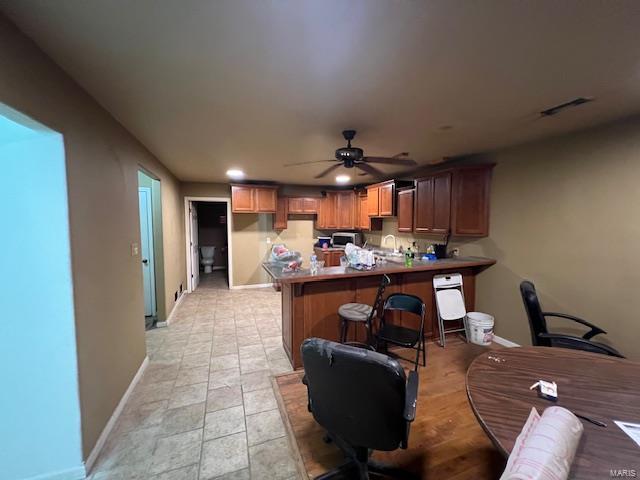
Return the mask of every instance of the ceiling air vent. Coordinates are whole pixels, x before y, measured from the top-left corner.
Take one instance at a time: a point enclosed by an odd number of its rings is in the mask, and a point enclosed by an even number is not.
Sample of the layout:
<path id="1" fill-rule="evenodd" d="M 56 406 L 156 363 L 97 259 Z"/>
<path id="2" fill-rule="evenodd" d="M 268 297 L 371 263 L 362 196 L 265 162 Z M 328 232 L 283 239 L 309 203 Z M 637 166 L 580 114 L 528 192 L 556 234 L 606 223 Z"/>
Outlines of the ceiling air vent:
<path id="1" fill-rule="evenodd" d="M 579 97 L 575 99 L 552 107 L 548 109 L 544 110 L 540 112 L 541 116 L 545 117 L 546 116 L 551 116 L 555 115 L 568 108 L 574 107 L 593 101 L 593 98 Z"/>

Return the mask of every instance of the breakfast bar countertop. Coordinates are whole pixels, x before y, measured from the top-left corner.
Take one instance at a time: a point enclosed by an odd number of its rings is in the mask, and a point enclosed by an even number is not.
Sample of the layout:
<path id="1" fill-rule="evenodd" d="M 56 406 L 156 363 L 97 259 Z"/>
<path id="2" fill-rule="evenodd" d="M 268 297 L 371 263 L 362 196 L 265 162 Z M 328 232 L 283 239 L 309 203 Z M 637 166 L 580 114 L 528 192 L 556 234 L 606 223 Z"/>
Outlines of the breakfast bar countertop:
<path id="1" fill-rule="evenodd" d="M 425 271 L 459 269 L 473 267 L 486 268 L 496 263 L 495 259 L 484 257 L 456 257 L 430 261 L 414 260 L 412 267 L 406 267 L 403 263 L 391 261 L 377 265 L 371 270 L 362 271 L 349 267 L 327 267 L 320 269 L 316 275 L 311 275 L 307 267 L 294 272 L 283 272 L 283 267 L 273 263 L 265 262 L 261 265 L 273 279 L 280 283 L 308 283 L 339 279 L 370 276 L 386 274 L 398 274 Z"/>

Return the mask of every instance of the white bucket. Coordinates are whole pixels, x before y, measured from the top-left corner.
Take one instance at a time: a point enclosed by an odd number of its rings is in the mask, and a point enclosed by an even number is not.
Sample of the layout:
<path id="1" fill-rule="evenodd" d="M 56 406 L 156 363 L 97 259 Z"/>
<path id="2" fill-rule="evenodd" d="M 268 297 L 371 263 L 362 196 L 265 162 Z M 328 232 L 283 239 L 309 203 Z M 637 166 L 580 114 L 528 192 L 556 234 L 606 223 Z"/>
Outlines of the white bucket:
<path id="1" fill-rule="evenodd" d="M 467 320 L 469 332 L 469 340 L 473 343 L 479 345 L 486 346 L 490 345 L 493 339 L 494 317 L 488 314 L 479 312 L 469 312 L 467 315 Z"/>

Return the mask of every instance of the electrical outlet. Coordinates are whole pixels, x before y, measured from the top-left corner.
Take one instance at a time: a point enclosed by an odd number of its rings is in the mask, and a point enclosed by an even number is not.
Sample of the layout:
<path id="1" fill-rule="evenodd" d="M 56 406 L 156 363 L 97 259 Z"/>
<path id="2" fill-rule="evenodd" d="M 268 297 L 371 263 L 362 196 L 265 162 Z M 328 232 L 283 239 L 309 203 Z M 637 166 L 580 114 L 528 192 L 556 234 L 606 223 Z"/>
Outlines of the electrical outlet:
<path id="1" fill-rule="evenodd" d="M 271 237 L 267 237 L 266 239 L 266 243 L 269 244 L 271 244 Z"/>
<path id="2" fill-rule="evenodd" d="M 453 257 L 458 257 L 460 253 L 460 252 L 459 248 L 456 248 L 452 249 L 451 253 Z"/>
<path id="3" fill-rule="evenodd" d="M 139 254 L 139 244 L 134 242 L 134 243 L 131 244 L 131 256 L 138 256 Z"/>

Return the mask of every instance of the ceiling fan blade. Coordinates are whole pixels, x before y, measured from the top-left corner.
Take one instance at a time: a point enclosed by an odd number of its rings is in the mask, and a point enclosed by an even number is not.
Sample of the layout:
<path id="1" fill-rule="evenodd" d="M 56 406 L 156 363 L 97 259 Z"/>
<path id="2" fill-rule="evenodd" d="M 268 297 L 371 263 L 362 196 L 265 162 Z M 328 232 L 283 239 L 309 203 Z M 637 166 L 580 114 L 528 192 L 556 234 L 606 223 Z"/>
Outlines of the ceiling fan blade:
<path id="1" fill-rule="evenodd" d="M 354 166 L 367 173 L 373 176 L 380 176 L 385 175 L 381 171 L 371 166 L 366 163 L 356 163 Z"/>
<path id="2" fill-rule="evenodd" d="M 390 157 L 363 157 L 363 162 L 382 164 L 396 165 L 413 166 L 418 165 L 413 159 Z"/>
<path id="3" fill-rule="evenodd" d="M 344 165 L 341 163 L 335 163 L 337 164 L 333 165 L 314 177 L 314 178 L 318 179 L 323 177 L 330 173 L 338 168 L 342 167 Z"/>
<path id="4" fill-rule="evenodd" d="M 325 160 L 309 161 L 292 163 L 284 164 L 283 166 L 287 167 L 288 166 L 295 166 L 309 164 L 321 163 L 330 162 L 334 162 L 337 160 L 333 159 L 329 159 L 331 160 Z"/>

